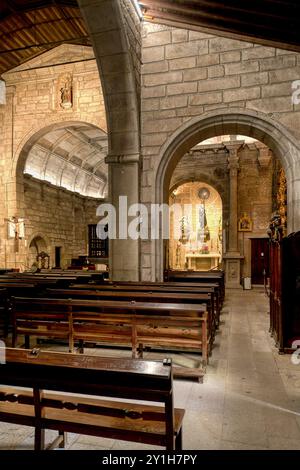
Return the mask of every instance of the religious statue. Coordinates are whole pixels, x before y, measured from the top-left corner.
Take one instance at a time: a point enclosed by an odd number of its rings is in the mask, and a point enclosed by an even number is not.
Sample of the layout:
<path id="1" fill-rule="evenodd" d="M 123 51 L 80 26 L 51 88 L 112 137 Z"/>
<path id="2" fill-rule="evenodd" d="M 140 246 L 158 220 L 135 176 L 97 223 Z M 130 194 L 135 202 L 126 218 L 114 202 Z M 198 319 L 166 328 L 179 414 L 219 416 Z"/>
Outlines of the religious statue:
<path id="1" fill-rule="evenodd" d="M 60 107 L 67 109 L 71 108 L 73 103 L 72 102 L 72 78 L 70 74 L 65 74 L 67 75 L 62 76 L 59 81 L 60 102 Z"/>
<path id="2" fill-rule="evenodd" d="M 208 226 L 205 205 L 205 201 L 207 201 L 210 197 L 210 193 L 209 189 L 205 187 L 201 187 L 198 192 L 198 196 L 201 201 L 201 204 L 199 208 L 199 226 L 197 235 L 197 239 L 202 243 L 207 243 L 210 239 L 210 231 Z"/>
<path id="3" fill-rule="evenodd" d="M 199 226 L 197 234 L 197 238 L 201 243 L 205 243 L 210 240 L 210 231 L 208 226 L 207 221 L 205 206 L 204 204 L 201 204 L 199 208 Z"/>
<path id="4" fill-rule="evenodd" d="M 180 267 L 181 249 L 181 243 L 178 241 L 176 248 L 176 268 Z"/>

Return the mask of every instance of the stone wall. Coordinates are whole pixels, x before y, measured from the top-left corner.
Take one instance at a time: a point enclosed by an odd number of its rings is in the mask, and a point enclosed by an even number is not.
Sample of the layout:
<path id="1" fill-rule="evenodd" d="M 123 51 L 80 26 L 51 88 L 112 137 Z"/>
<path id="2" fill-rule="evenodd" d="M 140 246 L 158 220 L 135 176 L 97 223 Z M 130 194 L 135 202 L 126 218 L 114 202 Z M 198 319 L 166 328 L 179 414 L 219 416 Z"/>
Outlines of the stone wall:
<path id="1" fill-rule="evenodd" d="M 299 170 L 295 163 L 299 154 L 300 124 L 300 106 L 292 103 L 292 81 L 300 78 L 300 55 L 292 52 L 257 45 L 247 42 L 218 37 L 198 32 L 145 23 L 143 29 L 142 56 L 142 121 L 141 134 L 143 165 L 141 199 L 144 204 L 163 201 L 158 189 L 163 185 L 160 172 L 170 170 L 160 170 L 166 148 L 171 148 L 180 132 L 187 128 L 190 121 L 194 127 L 197 120 L 207 116 L 210 121 L 210 134 L 202 138 L 213 137 L 212 133 L 215 127 L 215 136 L 221 133 L 241 134 L 242 129 L 248 127 L 249 135 L 264 141 L 273 149 L 269 143 L 273 138 L 278 140 L 278 148 L 283 139 L 278 131 L 278 127 L 295 146 L 290 152 L 291 146 L 278 155 L 287 170 L 290 200 L 290 230 L 299 225 L 299 220 L 295 221 L 295 209 L 298 205 Z M 142 274 L 144 278 L 160 278 L 162 271 L 161 260 L 165 251 L 160 243 L 142 242 L 141 256 Z M 253 128 L 255 118 L 266 120 L 268 131 Z M 189 148 L 180 149 L 181 154 L 174 150 L 175 163 Z M 232 109 L 234 125 L 227 124 Z M 225 127 L 222 123 L 222 114 L 228 116 Z M 239 123 L 240 117 L 244 113 L 245 117 L 243 122 Z"/>
<path id="2" fill-rule="evenodd" d="M 264 112 L 272 116 L 288 127 L 296 137 L 300 138 L 300 105 L 293 105 L 291 100 L 292 90 L 291 82 L 300 77 L 300 55 L 292 52 L 214 36 L 203 33 L 144 23 L 142 81 L 143 85 L 142 94 L 143 124 L 142 131 L 144 152 L 149 147 L 154 147 L 162 145 L 168 136 L 187 119 L 205 112 L 224 107 L 243 107 Z"/>
<path id="3" fill-rule="evenodd" d="M 7 239 L 7 223 L 5 219 L 13 216 L 24 217 L 25 208 L 22 199 L 24 194 L 23 181 L 23 171 L 27 153 L 30 149 L 30 142 L 34 143 L 35 136 L 41 137 L 47 130 L 59 126 L 84 123 L 96 126 L 105 131 L 106 127 L 106 120 L 104 102 L 98 70 L 92 47 L 63 44 L 3 74 L 7 89 L 6 105 L 0 105 L 0 149 L 1 159 L 0 164 L 2 187 L 2 197 L 0 203 L 0 236 L 2 241 L 0 251 L 0 266 L 20 266 L 24 263 L 25 249 L 21 240 L 19 252 L 15 253 L 14 244 L 12 240 Z M 71 77 L 72 85 L 71 106 L 63 107 L 61 101 L 61 84 L 66 76 Z M 53 235 L 57 229 L 53 223 Z M 66 255 L 67 260 L 73 248 Z M 49 225 L 47 231 L 50 237 L 50 230 Z M 32 220 L 38 216 L 36 212 Z M 78 246 L 74 252 L 80 251 Z M 44 218 L 43 205 L 41 209 Z"/>
<path id="4" fill-rule="evenodd" d="M 30 260 L 29 248 L 31 240 L 38 235 L 46 241 L 48 254 L 50 255 L 50 264 L 54 267 L 55 255 L 55 246 L 62 246 L 62 267 L 67 267 L 70 263 L 72 258 L 88 254 L 88 224 L 95 224 L 99 221 L 96 215 L 96 210 L 101 201 L 91 198 L 84 197 L 70 191 L 59 188 L 48 183 L 37 180 L 30 176 L 25 176 L 24 180 L 25 202 L 25 235 L 26 243 L 25 250 L 24 265 L 20 268 L 29 268 Z"/>

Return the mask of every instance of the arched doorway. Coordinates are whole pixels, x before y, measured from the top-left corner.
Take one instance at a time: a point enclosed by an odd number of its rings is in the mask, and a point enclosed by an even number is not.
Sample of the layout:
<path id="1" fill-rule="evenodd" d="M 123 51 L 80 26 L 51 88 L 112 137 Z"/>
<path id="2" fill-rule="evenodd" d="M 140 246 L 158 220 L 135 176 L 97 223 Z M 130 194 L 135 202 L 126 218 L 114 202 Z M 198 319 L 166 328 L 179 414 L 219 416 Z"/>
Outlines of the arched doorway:
<path id="1" fill-rule="evenodd" d="M 179 270 L 190 269 L 202 271 L 202 270 L 213 269 L 221 265 L 222 259 L 222 201 L 220 195 L 217 190 L 210 185 L 200 181 L 191 181 L 180 185 L 170 191 L 169 206 L 175 205 L 179 210 L 171 211 L 170 216 L 170 229 L 169 252 L 168 268 Z"/>
<path id="2" fill-rule="evenodd" d="M 93 222 L 96 217 L 96 209 L 99 203 L 107 194 L 108 179 L 105 158 L 107 154 L 107 134 L 99 128 L 89 123 L 77 121 L 70 121 L 52 124 L 37 131 L 25 142 L 18 156 L 13 163 L 14 176 L 16 184 L 13 195 L 16 200 L 16 213 L 25 219 L 25 236 L 24 243 L 20 245 L 19 257 L 27 256 L 26 243 L 29 247 L 29 240 L 37 233 L 44 233 L 48 238 L 49 242 L 48 247 L 52 265 L 56 264 L 54 250 L 59 251 L 61 267 L 65 267 L 71 263 L 71 259 L 87 253 L 87 243 L 86 236 L 88 223 Z M 27 268 L 35 261 L 36 249 L 32 244 Z"/>
<path id="3" fill-rule="evenodd" d="M 243 135 L 255 138 L 269 147 L 280 160 L 286 175 L 288 195 L 288 233 L 300 229 L 300 201 L 299 197 L 300 181 L 300 145 L 294 136 L 282 125 L 263 113 L 247 110 L 231 109 L 229 110 L 221 110 L 214 113 L 209 113 L 191 120 L 184 124 L 174 132 L 162 147 L 155 179 L 155 203 L 160 204 L 168 202 L 170 182 L 174 170 L 178 162 L 186 152 L 198 143 L 206 139 L 220 135 Z M 162 279 L 163 270 L 166 265 L 166 242 L 160 239 L 153 241 L 152 271 L 156 280 Z"/>
<path id="4" fill-rule="evenodd" d="M 42 258 L 45 262 L 45 266 L 40 266 L 44 268 L 49 268 L 49 258 L 44 255 L 49 255 L 49 247 L 46 242 L 42 235 L 36 235 L 31 241 L 28 248 L 27 265 L 30 270 L 33 267 L 39 268 L 39 263 L 43 263 Z M 39 261 L 39 255 L 41 259 Z"/>

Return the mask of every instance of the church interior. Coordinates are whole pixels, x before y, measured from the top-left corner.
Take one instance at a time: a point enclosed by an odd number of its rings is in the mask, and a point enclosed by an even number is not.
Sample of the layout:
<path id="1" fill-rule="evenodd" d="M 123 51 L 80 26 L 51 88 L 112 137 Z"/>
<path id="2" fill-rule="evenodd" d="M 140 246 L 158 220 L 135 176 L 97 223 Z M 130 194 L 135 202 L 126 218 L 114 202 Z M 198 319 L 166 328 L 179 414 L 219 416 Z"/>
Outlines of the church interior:
<path id="1" fill-rule="evenodd" d="M 300 450 L 300 4 L 294 0 L 266 0 L 258 2 L 167 0 L 4 0 L 0 1 L 0 182 L 2 190 L 0 201 L 0 450 L 177 450 Z"/>

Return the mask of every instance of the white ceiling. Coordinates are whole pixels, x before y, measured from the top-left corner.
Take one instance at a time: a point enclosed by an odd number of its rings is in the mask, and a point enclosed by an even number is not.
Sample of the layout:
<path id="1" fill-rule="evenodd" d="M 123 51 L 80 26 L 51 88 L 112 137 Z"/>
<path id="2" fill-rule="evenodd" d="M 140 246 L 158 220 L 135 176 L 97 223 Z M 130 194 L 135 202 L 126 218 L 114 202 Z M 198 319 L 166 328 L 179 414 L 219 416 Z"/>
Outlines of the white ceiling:
<path id="1" fill-rule="evenodd" d="M 47 181 L 57 186 L 62 187 L 85 196 L 96 197 L 101 198 L 106 196 L 107 192 L 107 165 L 104 160 L 107 154 L 107 134 L 98 128 L 84 124 L 80 124 L 57 129 L 50 132 L 43 136 L 34 144 L 29 153 L 25 164 L 24 173 L 29 174 L 41 180 Z"/>

